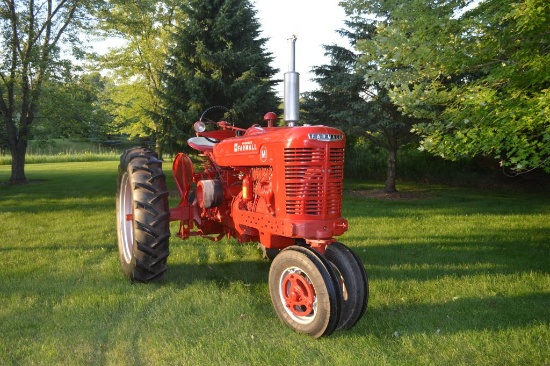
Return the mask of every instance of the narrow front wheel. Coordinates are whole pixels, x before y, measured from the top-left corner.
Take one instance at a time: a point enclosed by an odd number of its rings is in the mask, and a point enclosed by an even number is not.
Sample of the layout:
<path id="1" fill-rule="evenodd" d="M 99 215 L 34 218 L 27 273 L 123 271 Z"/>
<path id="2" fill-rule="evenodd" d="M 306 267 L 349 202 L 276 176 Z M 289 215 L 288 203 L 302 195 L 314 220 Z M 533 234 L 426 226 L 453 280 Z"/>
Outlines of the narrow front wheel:
<path id="1" fill-rule="evenodd" d="M 364 314 L 367 306 L 369 291 L 368 279 L 366 273 L 360 260 L 348 247 L 343 244 L 338 242 L 334 242 L 328 246 L 325 252 L 325 256 L 334 266 L 339 277 L 339 282 L 342 293 L 342 314 L 337 329 L 348 329 L 354 326 L 361 318 Z"/>
<path id="2" fill-rule="evenodd" d="M 297 332 L 307 334 L 316 338 L 330 334 L 336 329 L 340 315 L 340 297 L 337 279 L 332 269 L 327 267 L 319 257 L 312 251 L 300 247 L 292 246 L 283 250 L 273 260 L 269 274 L 269 287 L 273 306 L 279 317 L 285 324 Z"/>

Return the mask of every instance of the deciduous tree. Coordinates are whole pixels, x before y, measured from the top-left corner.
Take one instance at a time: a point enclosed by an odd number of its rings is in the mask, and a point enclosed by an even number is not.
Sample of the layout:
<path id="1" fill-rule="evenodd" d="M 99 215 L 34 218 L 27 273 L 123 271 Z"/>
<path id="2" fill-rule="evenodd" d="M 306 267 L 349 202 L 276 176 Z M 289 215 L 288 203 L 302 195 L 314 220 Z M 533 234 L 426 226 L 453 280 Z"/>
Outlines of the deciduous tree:
<path id="1" fill-rule="evenodd" d="M 1 135 L 9 149 L 12 157 L 12 165 L 10 183 L 23 183 L 27 181 L 25 173 L 25 157 L 32 124 L 35 120 L 38 103 L 41 97 L 43 84 L 55 70 L 60 57 L 61 46 L 78 43 L 77 31 L 88 24 L 90 11 L 99 2 L 80 0 L 30 0 L 26 1 L 2 0 L 0 4 L 0 43 L 2 47 L 0 54 L 0 118 L 3 132 Z"/>
<path id="2" fill-rule="evenodd" d="M 156 141 L 158 152 L 162 153 L 164 141 L 169 138 L 170 132 L 160 119 L 153 117 L 158 115 L 161 107 L 159 96 L 163 87 L 161 83 L 161 76 L 164 72 L 168 50 L 172 35 L 177 25 L 185 26 L 185 15 L 178 9 L 182 1 L 170 0 L 140 0 L 134 1 L 114 0 L 109 2 L 109 7 L 103 12 L 100 28 L 105 37 L 124 41 L 117 46 L 112 46 L 109 51 L 99 58 L 99 65 L 102 70 L 109 70 L 113 82 L 106 92 L 111 102 L 106 107 L 114 117 L 113 128 L 119 132 L 134 137 L 147 137 Z"/>
<path id="3" fill-rule="evenodd" d="M 60 60 L 61 45 L 78 44 L 78 31 L 87 25 L 90 19 L 88 16 L 93 8 L 98 5 L 99 1 L 71 0 L 31 0 L 27 1 L 3 0 L 0 4 L 0 42 L 3 46 L 0 55 L 0 110 L 3 133 L 3 137 L 12 157 L 11 183 L 23 183 L 27 181 L 25 174 L 25 159 L 27 144 L 36 115 L 43 85 L 56 70 Z"/>
<path id="4" fill-rule="evenodd" d="M 545 0 L 483 0 L 479 1 L 457 0 L 368 1 L 346 0 L 344 4 L 349 15 L 377 17 L 371 21 L 377 28 L 376 37 L 358 43 L 368 79 L 379 81 L 390 90 L 390 97 L 406 114 L 429 119 L 427 123 L 419 123 L 414 130 L 422 137 L 421 148 L 450 159 L 481 154 L 493 156 L 506 166 L 518 172 L 539 167 L 550 173 L 550 3 Z"/>
<path id="5" fill-rule="evenodd" d="M 44 83 L 43 96 L 40 101 L 38 118 L 41 122 L 34 125 L 32 129 L 33 138 L 45 140 L 52 138 L 70 138 L 85 139 L 99 142 L 104 140 L 110 131 L 110 123 L 112 118 L 103 108 L 104 103 L 102 99 L 105 87 L 105 78 L 97 73 L 75 75 L 61 81 L 48 81 Z"/>

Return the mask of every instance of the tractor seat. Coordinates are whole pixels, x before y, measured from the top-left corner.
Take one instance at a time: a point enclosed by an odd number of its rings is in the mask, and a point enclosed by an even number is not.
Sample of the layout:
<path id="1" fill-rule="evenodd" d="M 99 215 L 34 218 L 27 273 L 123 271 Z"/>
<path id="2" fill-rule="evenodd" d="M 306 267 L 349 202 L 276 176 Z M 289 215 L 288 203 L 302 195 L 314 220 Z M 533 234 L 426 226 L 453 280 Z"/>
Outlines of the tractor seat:
<path id="1" fill-rule="evenodd" d="M 193 137 L 189 139 L 188 140 L 188 145 L 194 149 L 203 152 L 212 152 L 215 145 L 216 144 L 212 142 L 203 137 Z"/>

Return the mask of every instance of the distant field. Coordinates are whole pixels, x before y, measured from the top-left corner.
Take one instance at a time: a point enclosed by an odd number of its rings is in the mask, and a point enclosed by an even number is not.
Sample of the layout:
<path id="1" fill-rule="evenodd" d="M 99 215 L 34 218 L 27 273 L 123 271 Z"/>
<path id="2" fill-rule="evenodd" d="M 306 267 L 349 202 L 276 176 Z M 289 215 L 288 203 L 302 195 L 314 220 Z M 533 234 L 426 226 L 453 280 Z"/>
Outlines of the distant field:
<path id="1" fill-rule="evenodd" d="M 107 146 L 103 144 L 91 142 L 66 139 L 52 139 L 45 143 L 41 143 L 35 140 L 29 140 L 28 153 L 32 155 L 47 155 L 89 153 L 120 153 L 123 148 L 119 148 L 115 145 Z"/>
<path id="2" fill-rule="evenodd" d="M 130 145 L 117 145 L 107 146 L 96 143 L 82 141 L 63 139 L 53 139 L 44 144 L 34 140 L 30 140 L 27 150 L 26 159 L 26 164 L 43 163 L 80 162 L 84 161 L 109 161 L 118 160 L 122 151 Z M 4 155 L 0 155 L 0 165 L 7 165 L 11 164 L 11 157 L 8 151 Z"/>
<path id="3" fill-rule="evenodd" d="M 122 275 L 117 258 L 115 222 L 116 161 L 28 164 L 26 174 L 32 183 L 20 186 L 5 185 L 10 173 L 9 165 L 0 166 L 0 355 L 0 365 L 165 365 L 169 364 L 194 365 L 549 365 L 550 357 L 550 195 L 541 193 L 520 194 L 416 185 L 400 185 L 403 195 L 397 200 L 372 192 L 381 186 L 354 181 L 347 182 L 343 213 L 350 221 L 350 230 L 340 239 L 359 255 L 369 276 L 371 293 L 367 314 L 353 329 L 317 340 L 290 331 L 278 319 L 270 302 L 267 279 L 270 263 L 262 259 L 254 244 L 241 245 L 230 239 L 216 243 L 197 238 L 183 242 L 173 237 L 168 271 L 162 284 L 130 284 Z"/>

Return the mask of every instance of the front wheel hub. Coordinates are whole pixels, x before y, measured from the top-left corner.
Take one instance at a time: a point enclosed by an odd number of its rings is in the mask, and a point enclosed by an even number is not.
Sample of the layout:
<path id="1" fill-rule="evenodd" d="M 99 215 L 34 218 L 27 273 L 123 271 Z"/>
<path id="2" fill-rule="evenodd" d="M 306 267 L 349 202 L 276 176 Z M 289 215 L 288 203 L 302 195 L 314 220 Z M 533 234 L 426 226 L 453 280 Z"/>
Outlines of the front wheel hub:
<path id="1" fill-rule="evenodd" d="M 297 269 L 289 269 L 282 275 L 281 286 L 281 296 L 284 303 L 291 315 L 297 319 L 303 320 L 314 313 L 316 304 L 315 299 L 315 289 L 307 277 L 302 272 Z"/>

